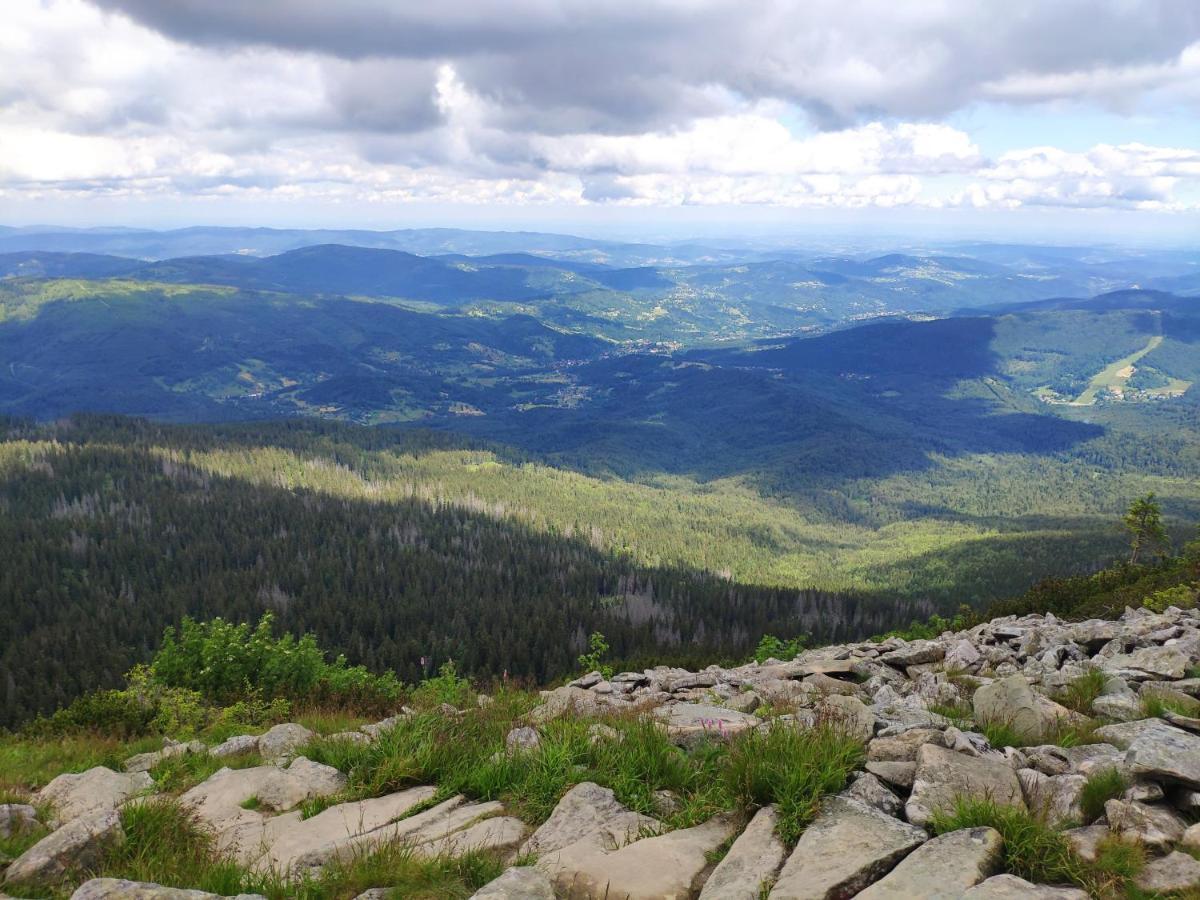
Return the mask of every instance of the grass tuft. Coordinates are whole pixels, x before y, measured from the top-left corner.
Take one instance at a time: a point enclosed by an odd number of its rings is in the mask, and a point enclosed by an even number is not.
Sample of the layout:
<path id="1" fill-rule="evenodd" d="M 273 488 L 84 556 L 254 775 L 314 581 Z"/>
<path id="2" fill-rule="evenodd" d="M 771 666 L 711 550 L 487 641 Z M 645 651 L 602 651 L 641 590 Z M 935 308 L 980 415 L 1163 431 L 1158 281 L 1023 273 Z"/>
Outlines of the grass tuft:
<path id="1" fill-rule="evenodd" d="M 1001 834 L 1004 844 L 1004 870 L 1033 882 L 1051 884 L 1071 883 L 1087 888 L 1092 882 L 1087 866 L 1072 850 L 1063 834 L 1026 810 L 982 798 L 960 798 L 951 810 L 935 813 L 930 825 L 936 835 L 967 828 L 991 826 Z"/>
<path id="2" fill-rule="evenodd" d="M 1121 771 L 1115 768 L 1109 768 L 1090 774 L 1080 794 L 1080 802 L 1083 813 L 1085 825 L 1093 823 L 1105 814 L 1105 804 L 1108 800 L 1120 797 L 1128 787 L 1128 783 Z"/>
<path id="3" fill-rule="evenodd" d="M 844 788 L 852 772 L 863 763 L 864 749 L 862 742 L 831 725 L 819 725 L 809 730 L 777 725 L 764 732 L 751 732 L 734 742 L 729 751 L 723 774 L 727 790 L 736 802 L 747 808 L 778 804 L 780 838 L 789 844 L 794 843 L 817 812 L 821 799 Z"/>
<path id="4" fill-rule="evenodd" d="M 1093 669 L 1069 681 L 1054 699 L 1062 705 L 1084 715 L 1090 715 L 1093 702 L 1102 694 L 1108 678 L 1104 672 L 1098 669 Z"/>

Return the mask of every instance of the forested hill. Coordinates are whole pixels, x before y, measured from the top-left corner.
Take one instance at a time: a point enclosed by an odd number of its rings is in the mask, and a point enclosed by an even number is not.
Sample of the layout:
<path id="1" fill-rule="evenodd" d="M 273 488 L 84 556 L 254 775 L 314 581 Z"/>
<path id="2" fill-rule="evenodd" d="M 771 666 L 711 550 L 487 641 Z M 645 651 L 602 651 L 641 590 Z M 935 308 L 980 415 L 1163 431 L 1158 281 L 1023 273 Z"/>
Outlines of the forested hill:
<path id="1" fill-rule="evenodd" d="M 250 620 L 272 610 L 286 629 L 318 631 L 332 648 L 377 670 L 391 669 L 410 680 L 450 658 L 476 676 L 507 674 L 543 682 L 571 671 L 589 633 L 602 630 L 620 659 L 674 659 L 696 663 L 745 653 L 766 632 L 835 638 L 874 632 L 930 613 L 930 603 L 749 585 L 679 566 L 648 565 L 610 548 L 591 530 L 547 528 L 509 515 L 501 504 L 440 499 L 415 484 L 388 483 L 374 449 L 415 456 L 456 445 L 447 436 L 360 431 L 358 446 L 326 427 L 280 424 L 216 435 L 204 429 L 168 428 L 103 417 L 35 429 L 7 423 L 0 456 L 0 727 L 53 709 L 85 690 L 116 684 L 131 665 L 148 657 L 166 627 L 186 615 Z"/>

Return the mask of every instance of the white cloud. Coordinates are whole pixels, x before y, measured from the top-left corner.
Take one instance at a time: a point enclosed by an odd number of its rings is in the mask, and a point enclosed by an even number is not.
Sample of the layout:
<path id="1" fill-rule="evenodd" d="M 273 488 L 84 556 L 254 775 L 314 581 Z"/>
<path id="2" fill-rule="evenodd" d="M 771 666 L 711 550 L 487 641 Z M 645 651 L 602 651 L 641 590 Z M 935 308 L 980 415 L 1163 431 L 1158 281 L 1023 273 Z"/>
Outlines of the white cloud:
<path id="1" fill-rule="evenodd" d="M 0 193 L 7 197 L 236 197 L 379 204 L 416 202 L 665 206 L 741 204 L 825 208 L 973 205 L 1003 208 L 1040 205 L 1176 210 L 1195 207 L 1200 181 L 1200 157 L 1195 149 L 1126 143 L 1071 153 L 1055 147 L 1014 148 L 989 161 L 970 133 L 932 118 L 983 96 L 1014 102 L 1195 103 L 1200 60 L 1200 7 L 1153 0 L 1108 5 L 1092 19 L 1101 34 L 1124 31 L 1122 48 L 1084 34 L 1068 46 L 1059 41 L 1076 0 L 970 10 L 971 4 L 766 0 L 756 17 L 726 0 L 619 5 L 529 0 L 468 9 L 446 0 L 411 16 L 408 6 L 353 0 L 339 6 L 299 0 L 284 17 L 270 5 L 221 0 L 104 4 L 138 16 L 106 12 L 82 0 L 8 0 L 0 31 Z"/>

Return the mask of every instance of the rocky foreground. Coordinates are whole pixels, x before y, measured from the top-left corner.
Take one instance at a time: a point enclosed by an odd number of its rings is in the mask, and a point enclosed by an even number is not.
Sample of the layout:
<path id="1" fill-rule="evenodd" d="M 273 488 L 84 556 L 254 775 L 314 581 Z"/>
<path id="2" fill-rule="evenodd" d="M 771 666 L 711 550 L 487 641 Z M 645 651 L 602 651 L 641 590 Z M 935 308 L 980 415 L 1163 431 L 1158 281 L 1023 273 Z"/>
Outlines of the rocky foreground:
<path id="1" fill-rule="evenodd" d="M 833 723 L 863 739 L 865 765 L 845 791 L 825 798 L 817 816 L 790 849 L 776 835 L 777 809 L 762 807 L 748 821 L 720 815 L 696 827 L 667 831 L 659 819 L 626 809 L 608 789 L 586 782 L 571 788 L 536 831 L 498 804 L 451 797 L 433 805 L 435 784 L 332 807 L 303 819 L 300 804 L 344 790 L 346 774 L 297 755 L 314 736 L 296 724 L 279 725 L 262 735 L 236 737 L 216 747 L 178 743 L 128 761 L 124 773 L 102 768 L 56 778 L 27 805 L 0 806 L 0 836 L 25 826 L 43 809 L 52 809 L 52 832 L 7 867 L 6 885 L 41 884 L 86 865 L 120 831 L 120 807 L 154 794 L 149 770 L 165 756 L 183 753 L 229 755 L 255 750 L 270 762 L 253 768 L 221 770 L 179 798 L 230 855 L 251 869 L 298 875 L 383 844 L 402 843 L 418 854 L 436 856 L 485 847 L 520 863 L 474 896 L 497 898 L 789 900 L 804 898 L 1068 898 L 1089 896 L 1077 887 L 1037 885 L 1002 871 L 1003 837 L 990 827 L 972 827 L 931 836 L 931 822 L 966 797 L 1031 811 L 1064 831 L 1081 860 L 1094 859 L 1098 846 L 1113 836 L 1150 852 L 1135 886 L 1155 896 L 1200 888 L 1200 759 L 1200 719 L 1190 714 L 1200 696 L 1200 612 L 1172 608 L 1161 614 L 1131 609 L 1118 621 L 1062 622 L 1049 615 L 1001 619 L 932 640 L 866 642 L 809 650 L 793 660 L 692 672 L 668 668 L 584 677 L 552 691 L 508 736 L 506 753 L 535 752 L 545 723 L 563 714 L 594 718 L 592 740 L 616 740 L 604 717 L 631 713 L 655 716 L 675 742 L 689 748 L 751 730 Z M 213 895 L 97 878 L 76 890 L 75 898 L 199 898 Z M 1118 786 L 1098 809 L 1084 810 L 1088 785 L 1103 774 Z M 368 743 L 403 720 L 401 715 L 336 738 Z M 1006 736 L 1006 746 L 994 746 L 983 732 Z"/>

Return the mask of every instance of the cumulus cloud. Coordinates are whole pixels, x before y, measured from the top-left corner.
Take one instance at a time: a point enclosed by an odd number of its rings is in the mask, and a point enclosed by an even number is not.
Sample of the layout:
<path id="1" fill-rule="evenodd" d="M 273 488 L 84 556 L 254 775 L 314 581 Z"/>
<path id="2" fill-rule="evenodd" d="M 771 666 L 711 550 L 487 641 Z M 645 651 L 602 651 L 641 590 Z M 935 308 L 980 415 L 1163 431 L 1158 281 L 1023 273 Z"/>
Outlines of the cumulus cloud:
<path id="1" fill-rule="evenodd" d="M 1011 147 L 989 159 L 973 135 L 946 122 L 951 113 L 988 104 L 1070 104 L 1143 115 L 1200 108 L 1200 5 L 1190 0 L 1016 0 L 1002 5 L 920 0 L 763 0 L 752 8 L 733 0 L 650 0 L 612 4 L 583 0 L 442 0 L 435 4 L 394 3 L 389 0 L 8 0 L 0 42 L 0 196 L 248 196 L 355 202 L 549 203 L 638 205 L 755 204 L 786 206 L 1105 206 L 1173 210 L 1195 205 L 1200 169 L 1195 149 L 1126 143 L 1070 152 L 1054 147 Z"/>

